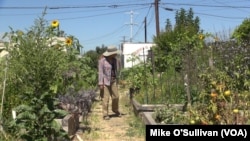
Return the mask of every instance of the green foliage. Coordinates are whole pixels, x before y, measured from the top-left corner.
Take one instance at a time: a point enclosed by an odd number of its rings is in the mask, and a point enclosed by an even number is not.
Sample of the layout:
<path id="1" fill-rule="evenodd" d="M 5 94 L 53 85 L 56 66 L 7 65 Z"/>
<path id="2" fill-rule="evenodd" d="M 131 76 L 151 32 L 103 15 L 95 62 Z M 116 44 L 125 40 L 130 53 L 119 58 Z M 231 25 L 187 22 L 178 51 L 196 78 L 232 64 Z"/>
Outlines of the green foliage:
<path id="1" fill-rule="evenodd" d="M 136 117 L 132 117 L 134 118 L 130 120 L 132 121 L 129 121 L 129 128 L 126 129 L 126 135 L 130 137 L 139 136 L 143 136 L 141 137 L 145 136 L 146 132 L 145 134 L 146 129 L 145 131 L 145 126 L 143 122 L 142 122 L 140 118 Z"/>
<path id="2" fill-rule="evenodd" d="M 17 139 L 9 134 L 5 133 L 7 132 L 1 131 L 0 134 L 0 140 L 3 141 L 17 141 Z"/>
<path id="3" fill-rule="evenodd" d="M 147 61 L 143 62 L 139 62 L 139 64 L 135 65 L 130 68 L 125 69 L 121 70 L 122 79 L 126 80 L 128 87 L 136 93 L 137 100 L 141 102 L 142 101 L 144 101 L 144 103 L 152 102 L 151 100 L 156 96 L 151 92 L 153 92 L 153 88 L 156 84 L 156 80 L 154 80 L 153 73 L 152 65 L 151 62 Z M 134 62 L 139 61 L 139 58 L 135 56 L 133 56 L 127 61 L 130 61 Z M 142 100 L 143 99 L 145 100 Z"/>
<path id="4" fill-rule="evenodd" d="M 134 66 L 130 69 L 126 71 L 130 84 L 140 88 L 144 88 L 143 95 L 141 91 L 134 96 L 141 104 L 148 92 L 149 104 L 162 103 L 186 103 L 186 99 L 190 97 L 190 103 L 187 109 L 188 114 L 183 117 L 183 113 L 172 109 L 167 108 L 163 110 L 157 111 L 158 120 L 167 124 L 175 123 L 205 124 L 244 124 L 249 123 L 249 94 L 250 83 L 249 58 L 249 44 L 248 40 L 249 36 L 248 27 L 249 20 L 245 20 L 241 26 L 236 30 L 234 36 L 239 42 L 225 41 L 220 41 L 218 37 L 207 33 L 205 35 L 199 27 L 199 18 L 194 18 L 192 10 L 188 12 L 182 9 L 176 15 L 176 25 L 172 26 L 169 20 L 167 20 L 166 31 L 161 33 L 159 36 L 154 38 L 156 45 L 153 49 L 156 71 L 155 76 L 150 73 L 145 73 L 144 66 Z M 205 39 L 213 39 L 212 42 L 206 43 Z M 152 70 L 152 66 L 148 64 L 147 69 Z M 231 95 L 225 96 L 230 91 Z M 144 74 L 149 74 L 143 78 Z M 144 85 L 150 81 L 149 85 Z M 154 99 L 149 99 L 154 95 Z M 234 112 L 239 110 L 241 112 Z"/>
<path id="5" fill-rule="evenodd" d="M 236 43 L 232 42 L 229 42 L 225 43 L 216 43 L 218 44 L 213 46 L 213 59 L 218 63 L 215 63 L 215 67 L 221 71 L 225 72 L 225 73 L 231 77 L 234 81 L 232 81 L 233 85 L 233 87 L 238 89 L 239 91 L 248 90 L 250 85 L 249 84 L 249 76 L 250 78 L 249 71 L 250 66 L 249 62 L 250 58 L 249 59 L 248 55 L 250 51 L 249 45 L 244 45 L 244 43 L 243 42 L 240 46 Z"/>
<path id="6" fill-rule="evenodd" d="M 186 97 L 184 89 L 185 89 L 183 83 L 184 83 L 181 77 L 181 75 L 174 70 L 169 69 L 169 70 L 161 74 L 161 77 L 157 84 L 158 84 L 156 89 L 161 89 L 161 93 L 159 97 L 155 99 L 162 102 L 163 103 L 169 103 L 173 104 L 178 103 L 185 103 L 186 99 Z"/>
<path id="7" fill-rule="evenodd" d="M 76 91 L 83 89 L 92 88 L 96 83 L 96 71 L 91 71 L 90 62 L 91 64 L 90 57 L 81 57 L 80 52 L 80 48 L 82 47 L 74 36 L 58 37 L 59 28 L 48 25 L 48 22 L 44 18 L 44 13 L 41 18 L 35 20 L 35 25 L 25 32 L 21 32 L 20 30 L 15 31 L 11 28 L 10 32 L 6 34 L 10 41 L 7 45 L 7 50 L 9 53 L 6 60 L 1 60 L 7 64 L 2 66 L 3 70 L 7 70 L 7 83 L 5 93 L 1 96 L 5 99 L 2 104 L 3 113 L 1 113 L 1 123 L 3 126 L 5 131 L 12 136 L 26 140 L 44 140 L 55 141 L 59 138 L 68 138 L 65 132 L 54 119 L 65 117 L 66 112 L 62 110 L 57 109 L 58 102 L 57 98 L 59 94 L 65 94 L 68 90 L 73 88 Z M 17 116 L 15 120 L 12 119 L 12 110 L 17 110 Z M 4 75 L 1 75 L 1 80 L 4 81 Z M 2 85 L 0 89 L 4 89 Z M 64 41 L 59 39 L 66 39 Z"/>
<path id="8" fill-rule="evenodd" d="M 83 56 L 84 59 L 81 60 L 82 63 L 80 64 L 85 64 L 80 67 L 84 70 L 82 78 L 86 78 L 84 83 L 90 84 L 87 86 L 94 89 L 96 87 L 98 83 L 97 79 L 98 79 L 97 73 L 96 73 L 98 70 L 98 61 L 101 55 L 105 52 L 107 47 L 103 47 L 105 46 L 103 44 L 102 48 L 98 47 L 96 47 L 96 51 L 91 50 L 85 53 Z"/>
<path id="9" fill-rule="evenodd" d="M 141 63 L 132 67 L 127 69 L 123 69 L 122 72 L 121 71 L 123 77 L 128 81 L 130 89 L 131 88 L 142 88 L 146 86 L 150 86 L 150 82 L 153 82 L 146 79 L 151 78 L 145 76 L 151 76 L 152 70 L 149 63 L 148 62 L 144 64 L 141 61 Z M 127 61 L 130 61 L 134 62 L 139 60 L 139 58 L 134 56 Z"/>
<path id="10" fill-rule="evenodd" d="M 232 38 L 235 38 L 238 42 L 249 43 L 250 33 L 250 19 L 248 18 L 244 20 L 241 25 L 236 28 L 233 33 Z"/>
<path id="11" fill-rule="evenodd" d="M 79 84 L 80 88 L 88 89 L 92 89 L 96 88 L 97 84 L 97 72 L 96 68 L 93 67 L 93 62 L 92 58 L 91 58 L 87 56 L 83 56 L 83 57 L 79 59 L 79 63 L 80 63 L 78 68 L 79 72 L 80 73 L 77 73 L 79 81 Z"/>
<path id="12" fill-rule="evenodd" d="M 106 51 L 107 47 L 108 46 L 103 45 L 100 47 L 96 47 L 96 53 L 100 55 L 104 53 Z"/>
<path id="13" fill-rule="evenodd" d="M 210 63 L 208 67 L 197 67 L 200 68 L 198 78 L 199 76 L 199 93 L 194 101 L 193 105 L 189 112 L 191 113 L 190 116 L 195 122 L 197 124 L 248 124 L 249 114 L 248 115 L 249 103 L 249 89 L 248 80 L 250 75 L 247 73 L 249 69 L 248 61 L 249 48 L 244 43 L 240 44 L 240 45 L 234 42 L 229 41 L 227 42 L 216 42 L 210 45 L 207 51 L 210 56 L 209 61 L 214 63 Z M 239 110 L 243 113 L 233 112 Z M 199 63 L 199 66 L 202 66 L 202 63 Z"/>
<path id="14" fill-rule="evenodd" d="M 90 58 L 90 62 L 88 63 L 91 63 L 91 68 L 94 68 L 97 72 L 98 66 L 98 62 L 100 55 L 101 54 L 99 54 L 95 51 L 91 50 L 87 52 L 83 55 Z"/>
<path id="15" fill-rule="evenodd" d="M 10 122 L 9 131 L 10 132 L 18 138 L 29 141 L 38 140 L 55 140 L 55 141 L 59 138 L 69 139 L 68 135 L 55 120 L 57 118 L 61 118 L 67 115 L 67 112 L 59 109 L 56 109 L 54 102 L 59 100 L 53 98 L 53 95 L 50 93 L 45 93 L 41 95 L 42 96 L 32 98 L 31 101 L 30 105 L 20 105 L 13 109 L 14 110 L 16 111 L 17 115 L 16 119 L 14 121 Z"/>
<path id="16" fill-rule="evenodd" d="M 192 8 L 190 8 L 187 12 L 185 9 L 181 8 L 180 10 L 176 12 L 176 14 L 175 18 L 176 24 L 174 28 L 174 31 L 180 34 L 183 33 L 187 32 L 185 31 L 190 31 L 186 34 L 188 34 L 188 36 L 191 36 L 198 33 L 196 32 L 199 32 L 199 23 L 200 21 L 198 17 L 195 17 L 194 19 L 194 14 Z"/>
<path id="17" fill-rule="evenodd" d="M 167 107 L 157 108 L 155 111 L 153 115 L 152 115 L 156 122 L 162 124 L 184 124 L 188 123 L 186 116 L 187 116 L 184 112 L 176 108 L 177 107 L 165 106 Z"/>
<path id="18" fill-rule="evenodd" d="M 181 68 L 182 62 L 186 54 L 187 54 L 197 48 L 200 48 L 202 45 L 198 37 L 199 33 L 201 32 L 199 29 L 199 19 L 198 17 L 194 17 L 192 9 L 189 9 L 188 13 L 185 9 L 180 9 L 180 11 L 177 11 L 176 16 L 175 18 L 176 22 L 173 29 L 172 28 L 171 22 L 168 20 L 166 27 L 166 31 L 161 33 L 159 37 L 153 39 L 157 46 L 154 49 L 153 53 L 158 55 L 155 58 L 156 70 L 162 72 L 171 67 L 174 67 Z"/>
<path id="19" fill-rule="evenodd" d="M 199 18 L 194 16 L 192 9 L 190 9 L 187 12 L 185 9 L 181 9 L 176 12 L 175 23 L 174 27 L 168 19 L 167 21 L 166 28 L 164 32 L 162 32 L 159 36 L 154 38 L 154 42 L 156 43 L 156 47 L 153 48 L 153 52 L 155 56 L 155 68 L 157 73 L 166 74 L 159 83 L 163 83 L 160 88 L 161 88 L 161 97 L 169 97 L 167 98 L 162 98 L 166 101 L 170 102 L 185 102 L 183 101 L 187 95 L 185 94 L 186 88 L 183 84 L 187 82 L 183 81 L 184 76 L 188 76 L 189 80 L 197 77 L 195 75 L 197 70 L 197 57 L 205 45 L 203 40 L 205 36 L 200 30 L 199 24 L 200 24 Z M 190 93 L 195 94 L 197 88 L 190 85 L 196 82 L 188 81 L 189 89 Z"/>

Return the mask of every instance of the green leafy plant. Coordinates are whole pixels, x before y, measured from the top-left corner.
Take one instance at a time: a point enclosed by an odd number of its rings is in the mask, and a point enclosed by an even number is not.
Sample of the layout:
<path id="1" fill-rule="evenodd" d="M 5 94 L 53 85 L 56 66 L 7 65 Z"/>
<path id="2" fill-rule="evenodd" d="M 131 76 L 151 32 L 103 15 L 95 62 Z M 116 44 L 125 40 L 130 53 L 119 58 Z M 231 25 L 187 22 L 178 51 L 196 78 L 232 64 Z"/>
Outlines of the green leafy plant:
<path id="1" fill-rule="evenodd" d="M 8 37 L 9 41 L 5 43 L 6 49 L 8 52 L 6 59 L 1 60 L 7 64 L 3 67 L 6 71 L 6 78 L 5 94 L 1 95 L 3 100 L 1 104 L 2 111 L 1 116 L 1 124 L 5 132 L 13 137 L 25 140 L 41 140 L 56 141 L 60 138 L 68 139 L 68 135 L 66 133 L 55 120 L 55 119 L 64 117 L 67 112 L 58 108 L 58 95 L 64 95 L 70 89 L 77 91 L 84 88 L 87 88 L 92 85 L 91 83 L 97 79 L 93 76 L 89 79 L 89 74 L 96 74 L 90 71 L 89 70 L 88 64 L 82 64 L 83 62 L 87 62 L 88 57 L 80 57 L 80 52 L 79 51 L 81 47 L 78 40 L 74 36 L 62 35 L 60 34 L 59 25 L 60 25 L 58 21 L 53 21 L 50 26 L 44 18 L 45 14 L 45 11 L 41 18 L 35 20 L 34 26 L 25 32 L 18 30 L 16 31 L 11 28 L 10 32 L 5 34 L 4 38 Z M 16 111 L 17 115 L 15 119 L 12 118 L 12 111 Z M 1 75 L 1 80 L 4 80 L 4 76 Z M 84 83 L 86 78 L 88 81 Z"/>
<path id="2" fill-rule="evenodd" d="M 68 114 L 65 110 L 58 109 L 57 110 L 56 105 L 58 105 L 58 100 L 52 97 L 51 93 L 45 93 L 37 97 L 31 98 L 31 102 L 32 106 L 27 105 L 23 104 L 18 106 L 13 109 L 17 114 L 16 118 L 12 121 L 11 121 L 9 126 L 8 127 L 10 132 L 17 138 L 18 138 L 29 141 L 38 140 L 46 140 L 55 141 L 61 139 L 69 139 L 68 135 L 57 122 L 55 119 L 60 118 L 62 118 Z"/>
<path id="3" fill-rule="evenodd" d="M 175 107 L 168 106 L 164 106 L 166 107 L 157 108 L 153 114 L 154 115 L 152 115 L 156 122 L 160 124 L 186 124 L 188 123 L 188 119 L 186 118 L 187 116 L 185 112 Z"/>

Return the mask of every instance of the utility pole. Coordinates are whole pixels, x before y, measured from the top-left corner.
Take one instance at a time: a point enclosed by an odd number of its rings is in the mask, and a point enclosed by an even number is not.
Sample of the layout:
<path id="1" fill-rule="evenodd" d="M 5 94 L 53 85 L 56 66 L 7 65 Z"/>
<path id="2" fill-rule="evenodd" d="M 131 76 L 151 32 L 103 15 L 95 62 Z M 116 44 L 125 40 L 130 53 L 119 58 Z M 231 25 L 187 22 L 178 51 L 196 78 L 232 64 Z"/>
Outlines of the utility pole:
<path id="1" fill-rule="evenodd" d="M 128 41 L 126 41 L 126 36 L 123 36 L 123 40 L 120 42 L 124 43 Z"/>
<path id="2" fill-rule="evenodd" d="M 145 30 L 145 43 L 147 43 L 147 20 L 146 16 L 144 20 Z"/>
<path id="3" fill-rule="evenodd" d="M 132 42 L 133 34 L 133 26 L 137 24 L 135 23 L 133 23 L 133 18 L 134 12 L 131 10 L 129 14 L 130 14 L 130 24 L 129 22 L 130 28 L 130 42 Z"/>
<path id="4" fill-rule="evenodd" d="M 158 37 L 160 32 L 159 25 L 160 27 L 159 22 L 159 0 L 155 0 L 155 5 L 154 3 L 155 7 L 155 13 L 156 27 L 156 36 Z"/>

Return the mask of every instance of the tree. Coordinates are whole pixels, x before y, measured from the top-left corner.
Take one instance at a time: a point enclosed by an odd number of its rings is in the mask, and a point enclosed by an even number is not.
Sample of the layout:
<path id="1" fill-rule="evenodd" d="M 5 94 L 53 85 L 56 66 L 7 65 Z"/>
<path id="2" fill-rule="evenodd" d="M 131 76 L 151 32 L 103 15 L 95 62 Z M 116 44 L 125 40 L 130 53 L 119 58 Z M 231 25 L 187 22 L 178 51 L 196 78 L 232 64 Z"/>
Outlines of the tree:
<path id="1" fill-rule="evenodd" d="M 239 27 L 237 27 L 233 33 L 232 38 L 235 38 L 237 41 L 242 42 L 249 43 L 250 39 L 250 18 L 246 18 L 248 19 L 245 19 Z"/>
<path id="2" fill-rule="evenodd" d="M 187 50 L 191 51 L 193 46 L 195 46 L 196 42 L 196 38 L 195 37 L 201 32 L 199 27 L 200 21 L 198 17 L 194 17 L 193 11 L 191 7 L 188 12 L 185 9 L 181 8 L 179 12 L 178 10 L 176 13 L 175 19 L 176 21 L 174 26 L 172 26 L 170 21 L 168 18 L 165 28 L 165 32 L 162 32 L 159 36 L 154 38 L 154 42 L 157 44 L 156 48 L 154 48 L 154 53 L 158 55 L 155 57 L 156 69 L 159 71 L 164 71 L 168 66 L 175 65 L 181 65 L 183 59 L 183 55 Z"/>
<path id="3" fill-rule="evenodd" d="M 93 50 L 91 50 L 85 53 L 84 56 L 86 56 L 90 58 L 91 60 L 91 64 L 89 64 L 91 67 L 92 68 L 95 70 L 97 70 L 97 65 L 99 57 L 106 51 L 107 47 L 106 48 L 103 44 L 102 47 L 97 46 L 95 51 Z"/>
<path id="4" fill-rule="evenodd" d="M 96 48 L 96 52 L 100 55 L 106 51 L 107 47 L 108 46 L 102 45 L 101 47 L 97 46 Z"/>
<path id="5" fill-rule="evenodd" d="M 171 32 L 173 27 L 172 26 L 171 21 L 168 19 L 167 19 L 165 28 L 166 32 Z"/>

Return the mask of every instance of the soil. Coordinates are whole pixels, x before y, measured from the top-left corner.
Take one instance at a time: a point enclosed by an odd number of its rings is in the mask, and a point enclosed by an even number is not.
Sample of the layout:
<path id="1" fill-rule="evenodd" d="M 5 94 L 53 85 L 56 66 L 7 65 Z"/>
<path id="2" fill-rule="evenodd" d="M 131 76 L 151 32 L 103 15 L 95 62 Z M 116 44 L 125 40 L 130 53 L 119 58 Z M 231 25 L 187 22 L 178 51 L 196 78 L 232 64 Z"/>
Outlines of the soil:
<path id="1" fill-rule="evenodd" d="M 143 134 L 144 130 L 146 130 L 133 125 L 139 123 L 134 120 L 137 119 L 138 121 L 138 117 L 136 117 L 134 113 L 129 99 L 128 92 L 123 90 L 119 90 L 120 94 L 120 104 L 119 104 L 122 115 L 121 117 L 116 117 L 110 110 L 109 112 L 110 118 L 111 116 L 110 120 L 104 120 L 102 116 L 102 107 L 101 100 L 98 98 L 94 103 L 88 117 L 85 121 L 81 123 L 79 131 L 78 131 L 74 137 L 73 141 L 127 141 L 145 141 L 145 134 Z M 142 124 L 141 122 L 142 126 L 143 128 L 143 122 Z M 111 100 L 110 103 L 111 105 Z"/>

